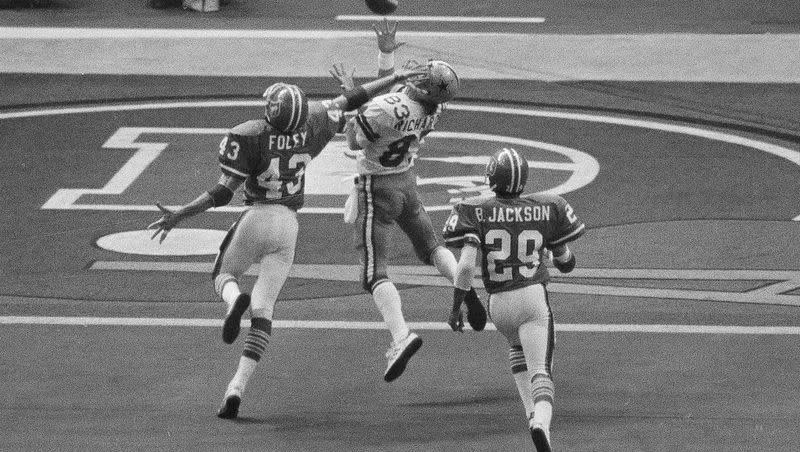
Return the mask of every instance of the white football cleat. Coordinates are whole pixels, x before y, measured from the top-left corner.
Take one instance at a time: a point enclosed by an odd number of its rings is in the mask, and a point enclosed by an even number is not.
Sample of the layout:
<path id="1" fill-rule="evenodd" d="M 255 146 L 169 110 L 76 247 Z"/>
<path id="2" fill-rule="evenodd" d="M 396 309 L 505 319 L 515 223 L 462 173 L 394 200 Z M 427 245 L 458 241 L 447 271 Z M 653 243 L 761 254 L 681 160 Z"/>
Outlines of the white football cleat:
<path id="1" fill-rule="evenodd" d="M 422 339 L 414 333 L 410 333 L 404 339 L 390 346 L 386 354 L 388 360 L 388 364 L 384 376 L 385 381 L 390 382 L 399 377 L 403 372 L 410 358 L 415 354 L 422 344 Z"/>

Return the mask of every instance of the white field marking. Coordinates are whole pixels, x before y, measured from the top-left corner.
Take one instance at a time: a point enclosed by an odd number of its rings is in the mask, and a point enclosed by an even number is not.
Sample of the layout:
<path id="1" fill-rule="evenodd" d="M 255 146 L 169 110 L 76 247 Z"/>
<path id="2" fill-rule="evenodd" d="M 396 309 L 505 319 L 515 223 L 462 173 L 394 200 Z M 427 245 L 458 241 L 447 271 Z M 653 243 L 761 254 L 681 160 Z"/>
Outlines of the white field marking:
<path id="1" fill-rule="evenodd" d="M 559 279 L 585 278 L 637 280 L 690 281 L 737 281 L 742 280 L 765 281 L 778 281 L 751 291 L 735 292 L 612 286 L 597 284 L 579 284 L 554 282 L 548 283 L 548 290 L 554 293 L 561 293 L 629 297 L 777 305 L 800 306 L 800 296 L 784 294 L 800 286 L 800 271 L 784 270 L 707 270 L 655 269 L 605 269 L 579 268 L 568 274 L 559 275 Z M 151 271 L 211 273 L 212 263 L 196 262 L 95 261 L 89 268 L 93 270 L 120 271 Z M 290 271 L 290 278 L 359 282 L 361 267 L 357 265 L 294 264 Z M 451 283 L 444 278 L 431 266 L 390 266 L 387 271 L 395 284 L 426 286 L 450 287 Z M 258 265 L 252 265 L 245 274 L 251 276 L 258 276 Z M 473 280 L 473 287 L 484 287 L 479 276 Z"/>
<path id="2" fill-rule="evenodd" d="M 81 196 L 89 194 L 116 195 L 122 194 L 150 165 L 167 147 L 169 143 L 137 141 L 142 134 L 192 134 L 192 130 L 196 130 L 196 134 L 206 134 L 223 135 L 228 129 L 201 128 L 197 129 L 183 128 L 129 127 L 121 127 L 103 144 L 102 148 L 115 149 L 136 149 L 135 153 L 117 172 L 105 186 L 99 189 L 83 188 L 60 189 L 42 205 L 41 209 L 74 210 L 157 211 L 153 204 L 144 205 L 118 204 L 82 204 L 78 202 Z M 546 150 L 567 157 L 572 163 L 530 161 L 530 166 L 570 172 L 570 177 L 563 183 L 544 192 L 561 195 L 578 189 L 592 182 L 599 172 L 599 162 L 587 153 L 560 145 L 505 136 L 463 132 L 442 132 L 434 131 L 428 136 L 432 138 L 474 140 L 508 144 Z M 443 185 L 448 187 L 459 186 L 463 189 L 470 189 L 483 182 L 483 175 L 455 177 L 418 178 L 418 185 Z M 350 164 L 353 168 L 330 168 L 338 161 L 332 160 L 326 170 L 335 172 L 334 180 L 342 187 L 342 195 L 349 192 L 349 183 L 345 183 L 341 177 L 341 173 L 353 173 L 356 165 L 349 159 L 339 163 Z M 340 207 L 321 207 L 305 206 L 299 212 L 310 213 L 339 214 L 344 210 Z M 212 210 L 218 212 L 241 212 L 246 206 L 223 206 Z M 427 206 L 428 211 L 447 211 L 451 209 L 451 204 Z M 310 176 L 321 166 L 311 164 L 308 170 L 310 180 L 321 179 L 323 175 Z M 330 183 L 322 185 L 325 193 L 334 194 Z M 313 195 L 314 184 L 308 184 L 306 194 Z M 181 206 L 166 206 L 174 209 Z"/>
<path id="3" fill-rule="evenodd" d="M 390 20 L 400 22 L 445 22 L 468 23 L 514 23 L 519 24 L 544 23 L 546 19 L 542 17 L 485 17 L 463 16 L 423 16 L 391 15 Z M 341 21 L 361 21 L 376 22 L 376 15 L 337 15 L 334 20 Z"/>
<path id="4" fill-rule="evenodd" d="M 754 149 L 783 158 L 800 167 L 800 152 L 774 144 L 713 130 L 702 129 L 696 127 L 648 120 L 579 113 L 474 105 L 451 104 L 448 108 L 455 110 L 556 118 L 572 120 L 603 123 L 642 128 L 689 135 L 738 145 Z M 250 106 L 262 106 L 262 101 L 199 101 L 197 102 L 176 102 L 61 108 L 4 113 L 0 113 L 0 119 L 9 119 L 69 114 L 84 114 L 101 112 L 132 111 L 158 109 L 183 108 L 203 108 L 212 107 L 216 108 Z M 153 206 L 108 205 L 93 205 L 92 210 L 134 210 L 153 211 L 157 209 Z M 342 208 L 317 208 L 315 209 L 301 209 L 302 213 L 342 213 Z M 200 130 L 215 131 L 211 133 L 225 133 L 226 129 L 197 129 L 163 128 L 176 131 Z M 223 207 L 211 210 L 225 212 L 242 208 Z M 42 208 L 60 208 L 53 202 L 48 201 Z M 146 130 L 158 130 L 162 128 L 140 128 Z M 800 214 L 792 220 L 800 222 Z M 73 196 L 75 189 L 71 189 L 69 196 Z M 139 146 L 128 143 L 133 149 Z M 58 201 L 70 201 L 70 197 Z M 71 205 L 74 201 L 60 205 Z M 156 149 L 150 149 L 152 154 Z M 58 191 L 54 196 L 59 196 Z"/>
<path id="5" fill-rule="evenodd" d="M 136 149 L 136 151 L 128 160 L 102 188 L 98 189 L 85 188 L 77 189 L 60 189 L 47 201 L 42 205 L 40 209 L 88 209 L 76 203 L 81 196 L 88 194 L 118 195 L 123 193 L 167 147 L 169 143 L 157 142 L 146 142 L 138 143 L 134 141 L 143 133 L 182 134 L 204 134 L 221 135 L 226 133 L 230 129 L 208 128 L 166 128 L 144 127 L 121 127 L 103 144 L 102 148 L 121 149 Z M 114 210 L 157 210 L 156 206 L 146 206 L 116 205 Z M 97 209 L 87 208 L 92 211 Z"/>
<path id="6" fill-rule="evenodd" d="M 668 324 L 563 324 L 555 323 L 555 330 L 563 332 L 637 333 L 678 334 L 764 335 L 800 335 L 800 326 L 751 326 L 729 325 L 690 325 Z M 153 327 L 221 327 L 223 322 L 218 319 L 186 318 L 139 318 L 117 317 L 86 317 L 0 316 L 0 325 L 54 325 L 77 326 L 130 326 Z M 329 330 L 333 329 L 356 330 L 386 330 L 385 322 L 349 321 L 275 320 L 272 326 L 277 329 L 296 329 Z M 450 327 L 445 322 L 407 322 L 411 330 L 431 330 L 450 331 Z M 488 323 L 484 330 L 496 331 L 495 325 Z M 249 320 L 242 320 L 241 327 L 249 327 Z"/>
<path id="7" fill-rule="evenodd" d="M 0 27 L 0 39 L 17 39 L 36 40 L 45 39 L 66 40 L 89 39 L 191 39 L 209 40 L 220 39 L 262 39 L 281 40 L 285 39 L 308 40 L 334 40 L 367 38 L 374 39 L 375 35 L 374 31 L 352 30 L 321 30 L 317 29 L 305 30 L 214 29 L 111 28 L 53 27 Z M 507 37 L 515 35 L 526 36 L 522 33 L 464 32 L 403 31 L 403 36 L 411 38 L 472 37 Z"/>

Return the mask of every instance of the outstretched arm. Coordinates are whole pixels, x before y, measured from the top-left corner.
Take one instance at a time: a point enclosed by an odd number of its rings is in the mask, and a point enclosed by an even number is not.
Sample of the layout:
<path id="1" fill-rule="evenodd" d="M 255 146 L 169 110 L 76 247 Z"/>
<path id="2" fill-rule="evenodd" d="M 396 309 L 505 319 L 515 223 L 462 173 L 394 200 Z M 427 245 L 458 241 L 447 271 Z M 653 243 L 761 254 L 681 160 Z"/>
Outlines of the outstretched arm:
<path id="1" fill-rule="evenodd" d="M 160 234 L 159 243 L 162 243 L 170 230 L 174 228 L 180 221 L 203 212 L 213 207 L 217 207 L 228 204 L 232 198 L 235 191 L 243 181 L 224 174 L 220 178 L 218 184 L 214 187 L 198 196 L 196 199 L 176 210 L 170 210 L 158 203 L 155 203 L 163 215 L 147 227 L 156 230 L 150 239 L 153 239 Z"/>
<path id="2" fill-rule="evenodd" d="M 331 101 L 331 106 L 347 111 L 357 109 L 378 93 L 394 84 L 405 80 L 411 77 L 422 76 L 427 74 L 426 68 L 413 68 L 399 71 L 392 74 L 363 84 L 345 92 Z"/>

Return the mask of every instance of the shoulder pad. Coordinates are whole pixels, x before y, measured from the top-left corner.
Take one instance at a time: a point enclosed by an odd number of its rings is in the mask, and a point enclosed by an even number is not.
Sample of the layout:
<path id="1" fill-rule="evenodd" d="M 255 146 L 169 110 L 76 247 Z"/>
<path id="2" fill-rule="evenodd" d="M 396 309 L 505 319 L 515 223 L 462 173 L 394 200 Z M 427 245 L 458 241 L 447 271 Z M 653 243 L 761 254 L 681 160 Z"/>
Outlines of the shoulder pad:
<path id="1" fill-rule="evenodd" d="M 534 194 L 526 194 L 521 196 L 522 199 L 531 200 L 540 203 L 565 204 L 565 200 L 561 196 L 553 194 L 546 194 L 536 193 Z"/>
<path id="2" fill-rule="evenodd" d="M 482 204 L 493 197 L 493 195 L 486 195 L 480 196 L 481 195 L 467 198 L 459 202 L 459 204 L 467 205 L 472 206 L 476 206 Z"/>
<path id="3" fill-rule="evenodd" d="M 263 132 L 267 125 L 266 120 L 262 119 L 257 120 L 253 120 L 247 121 L 236 126 L 231 129 L 231 133 L 242 136 L 254 136 L 258 135 Z"/>

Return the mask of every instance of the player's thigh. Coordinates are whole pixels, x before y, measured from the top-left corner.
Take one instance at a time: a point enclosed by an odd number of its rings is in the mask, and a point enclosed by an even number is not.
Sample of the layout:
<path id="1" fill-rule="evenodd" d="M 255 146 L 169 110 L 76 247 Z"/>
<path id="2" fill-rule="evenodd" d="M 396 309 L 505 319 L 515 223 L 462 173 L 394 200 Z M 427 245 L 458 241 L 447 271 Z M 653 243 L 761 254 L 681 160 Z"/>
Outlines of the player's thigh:
<path id="1" fill-rule="evenodd" d="M 357 248 L 363 253 L 369 255 L 364 257 L 365 261 L 371 260 L 375 257 L 381 258 L 385 256 L 388 249 L 388 243 L 395 218 L 402 209 L 402 199 L 391 187 L 386 184 L 386 180 L 376 177 L 371 177 L 363 179 L 359 189 L 359 212 L 354 233 Z"/>
<path id="2" fill-rule="evenodd" d="M 519 327 L 527 322 L 546 327 L 550 321 L 550 312 L 547 302 L 544 286 L 539 283 L 514 290 L 492 294 L 489 301 L 489 315 L 497 330 L 503 334 L 511 344 L 519 344 Z"/>
<path id="3" fill-rule="evenodd" d="M 250 219 L 253 224 L 252 228 L 254 235 L 250 244 L 257 250 L 256 259 L 261 260 L 266 256 L 271 256 L 290 265 L 293 262 L 299 226 L 296 212 L 283 205 L 262 205 L 251 208 L 253 214 Z"/>
<path id="4" fill-rule="evenodd" d="M 291 266 L 294 257 L 298 228 L 296 214 L 290 209 L 281 205 L 260 205 L 249 208 L 237 223 L 222 257 L 220 267 L 221 271 L 236 274 L 240 274 L 247 270 L 251 264 L 261 261 L 265 255 L 274 255 Z"/>
<path id="5" fill-rule="evenodd" d="M 408 193 L 406 208 L 403 213 L 396 221 L 398 225 L 404 233 L 410 240 L 419 259 L 427 264 L 432 251 L 441 244 L 436 234 L 436 230 L 429 215 L 420 201 L 417 192 Z"/>

